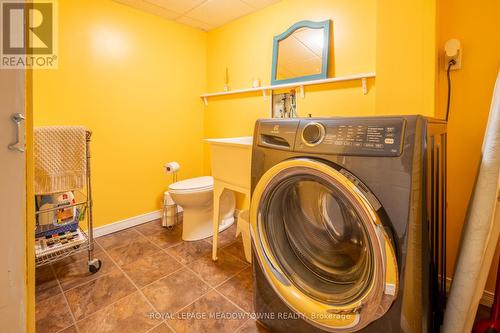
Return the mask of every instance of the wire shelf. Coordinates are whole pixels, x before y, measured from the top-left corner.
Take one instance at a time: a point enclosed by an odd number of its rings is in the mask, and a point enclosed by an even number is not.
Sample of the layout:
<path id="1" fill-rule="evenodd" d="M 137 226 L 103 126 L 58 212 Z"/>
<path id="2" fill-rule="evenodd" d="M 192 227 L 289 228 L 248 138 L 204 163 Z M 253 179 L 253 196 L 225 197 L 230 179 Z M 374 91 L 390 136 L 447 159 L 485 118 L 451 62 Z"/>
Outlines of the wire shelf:
<path id="1" fill-rule="evenodd" d="M 78 228 L 78 239 L 69 242 L 65 244 L 61 244 L 57 246 L 52 248 L 48 248 L 44 249 L 42 246 L 37 244 L 35 247 L 36 257 L 36 267 L 43 266 L 60 260 L 70 256 L 74 254 L 84 250 L 88 250 L 90 245 L 88 236 L 84 231 Z"/>
<path id="2" fill-rule="evenodd" d="M 86 157 L 87 163 L 85 192 L 73 189 L 68 189 L 68 191 L 73 191 L 75 195 L 75 203 L 68 205 L 39 210 L 35 214 L 38 216 L 56 211 L 60 209 L 65 209 L 73 207 L 78 207 L 81 214 L 74 223 L 70 223 L 61 226 L 60 233 L 45 237 L 40 237 L 36 239 L 35 250 L 35 266 L 38 267 L 57 262 L 63 259 L 85 250 L 88 250 L 88 266 L 90 273 L 95 274 L 101 267 L 102 261 L 94 257 L 93 216 L 92 211 L 92 190 L 91 186 L 90 151 L 91 132 L 87 131 L 86 136 Z M 76 230 L 77 234 L 73 234 L 69 238 L 67 233 L 72 231 L 63 229 L 65 226 L 73 228 L 73 225 L 82 222 L 86 219 L 86 231 L 84 231 L 78 226 Z"/>

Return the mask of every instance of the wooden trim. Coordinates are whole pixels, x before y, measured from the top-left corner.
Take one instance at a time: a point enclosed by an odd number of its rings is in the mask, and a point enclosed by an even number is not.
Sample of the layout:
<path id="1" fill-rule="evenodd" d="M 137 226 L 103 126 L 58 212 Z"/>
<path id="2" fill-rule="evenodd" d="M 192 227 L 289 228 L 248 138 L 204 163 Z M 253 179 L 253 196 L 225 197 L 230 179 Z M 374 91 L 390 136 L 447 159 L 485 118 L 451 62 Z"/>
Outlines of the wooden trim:
<path id="1" fill-rule="evenodd" d="M 25 287 L 26 294 L 25 298 L 26 310 L 26 332 L 31 333 L 35 333 L 35 253 L 34 249 L 35 243 L 35 235 L 34 231 L 36 226 L 35 215 L 34 173 L 33 140 L 33 70 L 27 69 L 25 76 L 25 116 L 26 120 L 25 124 L 26 160 L 25 170 L 26 186 L 26 214 L 25 218 L 26 232 L 25 240 L 26 248 L 25 254 L 26 264 L 25 280 L 26 288 Z"/>

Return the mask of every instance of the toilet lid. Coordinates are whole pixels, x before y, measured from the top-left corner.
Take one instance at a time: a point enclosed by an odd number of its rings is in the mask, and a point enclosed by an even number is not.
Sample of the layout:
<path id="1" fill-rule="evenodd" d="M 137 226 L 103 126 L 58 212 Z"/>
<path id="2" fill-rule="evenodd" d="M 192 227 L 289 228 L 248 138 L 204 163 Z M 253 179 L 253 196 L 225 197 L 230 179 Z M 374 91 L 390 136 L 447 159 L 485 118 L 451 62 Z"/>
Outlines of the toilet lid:
<path id="1" fill-rule="evenodd" d="M 213 177 L 208 176 L 193 178 L 181 181 L 174 183 L 169 186 L 169 190 L 178 191 L 201 190 L 207 190 L 213 188 Z"/>

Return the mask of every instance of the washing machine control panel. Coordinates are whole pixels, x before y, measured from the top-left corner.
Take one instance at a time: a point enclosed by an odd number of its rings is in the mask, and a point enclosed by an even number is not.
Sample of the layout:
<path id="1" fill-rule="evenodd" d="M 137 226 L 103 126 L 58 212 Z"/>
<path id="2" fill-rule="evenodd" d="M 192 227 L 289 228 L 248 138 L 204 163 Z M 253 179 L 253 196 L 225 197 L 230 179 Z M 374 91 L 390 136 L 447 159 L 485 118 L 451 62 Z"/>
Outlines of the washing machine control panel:
<path id="1" fill-rule="evenodd" d="M 300 123 L 298 127 L 294 150 L 300 152 L 333 154 L 344 155 L 381 156 L 400 156 L 402 149 L 405 120 L 401 118 L 354 118 L 345 119 L 339 118 L 337 119 L 301 119 Z"/>

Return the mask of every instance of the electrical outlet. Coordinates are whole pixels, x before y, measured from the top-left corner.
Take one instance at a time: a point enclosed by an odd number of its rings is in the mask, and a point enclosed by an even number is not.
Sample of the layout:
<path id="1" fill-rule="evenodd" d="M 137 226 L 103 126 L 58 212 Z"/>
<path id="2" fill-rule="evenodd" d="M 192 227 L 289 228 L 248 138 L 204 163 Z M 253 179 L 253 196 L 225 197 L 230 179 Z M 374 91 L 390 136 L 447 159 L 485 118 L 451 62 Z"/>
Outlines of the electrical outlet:
<path id="1" fill-rule="evenodd" d="M 460 41 L 457 39 L 451 39 L 446 42 L 445 46 L 444 67 L 445 70 L 448 70 L 448 68 L 450 61 L 454 60 L 455 64 L 451 65 L 450 70 L 457 70 L 461 68 L 462 64 L 462 51 Z"/>
<path id="2" fill-rule="evenodd" d="M 452 56 L 445 55 L 445 60 L 444 67 L 446 71 L 450 62 L 450 61 L 454 60 L 456 62 L 450 68 L 450 70 L 457 70 L 461 69 L 461 52 L 459 51 L 458 55 Z"/>

